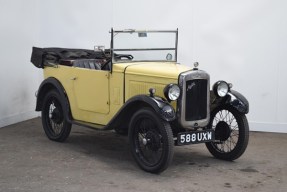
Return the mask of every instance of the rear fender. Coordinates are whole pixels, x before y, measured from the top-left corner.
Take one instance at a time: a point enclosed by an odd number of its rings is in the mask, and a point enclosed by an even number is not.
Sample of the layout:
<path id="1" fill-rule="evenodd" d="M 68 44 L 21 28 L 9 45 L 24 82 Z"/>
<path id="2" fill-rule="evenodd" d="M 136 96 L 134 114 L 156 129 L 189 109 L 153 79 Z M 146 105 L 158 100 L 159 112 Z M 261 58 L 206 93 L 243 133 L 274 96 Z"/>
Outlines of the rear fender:
<path id="1" fill-rule="evenodd" d="M 61 97 L 61 102 L 63 105 L 64 115 L 67 121 L 71 122 L 72 116 L 71 118 L 70 107 L 69 102 L 65 91 L 63 87 L 59 81 L 55 78 L 51 77 L 44 80 L 39 87 L 37 94 L 36 109 L 36 111 L 42 111 L 43 103 L 46 93 L 48 93 L 51 89 L 57 90 Z"/>

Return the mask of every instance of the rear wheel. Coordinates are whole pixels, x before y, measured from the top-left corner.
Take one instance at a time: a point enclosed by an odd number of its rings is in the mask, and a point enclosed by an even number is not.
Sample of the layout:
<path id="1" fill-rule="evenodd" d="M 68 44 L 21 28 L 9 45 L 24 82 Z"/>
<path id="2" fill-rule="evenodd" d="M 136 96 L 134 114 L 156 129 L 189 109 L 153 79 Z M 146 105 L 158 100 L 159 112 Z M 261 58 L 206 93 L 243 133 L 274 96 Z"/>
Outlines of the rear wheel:
<path id="1" fill-rule="evenodd" d="M 58 141 L 61 142 L 66 140 L 70 133 L 71 128 L 71 124 L 67 122 L 64 116 L 63 108 L 63 104 L 61 102 L 61 98 L 59 94 L 56 90 L 50 90 L 45 96 L 43 104 L 42 113 L 42 122 L 44 130 L 47 136 L 50 140 Z"/>
<path id="2" fill-rule="evenodd" d="M 215 109 L 211 114 L 210 124 L 208 126 L 209 129 L 215 130 L 215 142 L 205 143 L 210 153 L 215 157 L 219 159 L 228 160 L 232 161 L 238 158 L 243 154 L 247 147 L 249 138 L 249 128 L 247 120 L 245 115 L 239 112 L 231 106 L 223 106 Z"/>
<path id="3" fill-rule="evenodd" d="M 164 171 L 168 167 L 172 160 L 173 156 L 173 146 L 174 144 L 172 131 L 170 126 L 168 122 L 164 121 L 157 116 L 154 111 L 148 108 L 137 111 L 133 116 L 129 128 L 129 140 L 132 154 L 138 165 L 144 170 L 148 172 L 157 173 Z"/>

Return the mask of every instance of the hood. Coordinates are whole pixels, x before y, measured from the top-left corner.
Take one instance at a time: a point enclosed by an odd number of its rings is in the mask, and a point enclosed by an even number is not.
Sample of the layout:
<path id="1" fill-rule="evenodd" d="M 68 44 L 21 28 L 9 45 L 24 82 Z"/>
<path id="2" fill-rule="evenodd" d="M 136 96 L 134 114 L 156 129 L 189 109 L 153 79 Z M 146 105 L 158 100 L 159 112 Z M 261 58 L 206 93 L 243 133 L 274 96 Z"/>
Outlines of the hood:
<path id="1" fill-rule="evenodd" d="M 167 78 L 178 79 L 178 75 L 183 72 L 192 69 L 191 67 L 174 63 L 166 62 L 136 62 L 134 63 L 114 64 L 113 67 L 115 71 L 121 71 L 126 73 L 127 74 L 139 75 L 144 76 L 151 76 L 156 77 Z"/>

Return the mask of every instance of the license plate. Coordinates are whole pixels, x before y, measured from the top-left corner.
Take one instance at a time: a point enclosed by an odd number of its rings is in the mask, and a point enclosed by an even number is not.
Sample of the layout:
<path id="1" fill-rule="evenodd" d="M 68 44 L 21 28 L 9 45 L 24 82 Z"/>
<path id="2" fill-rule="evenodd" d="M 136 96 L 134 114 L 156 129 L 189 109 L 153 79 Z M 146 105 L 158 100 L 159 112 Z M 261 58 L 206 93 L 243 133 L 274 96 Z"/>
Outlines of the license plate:
<path id="1" fill-rule="evenodd" d="M 213 130 L 206 130 L 202 131 L 197 131 L 187 132 L 179 133 L 177 137 L 177 144 L 180 145 L 195 144 L 199 143 L 203 143 L 207 142 L 214 141 L 215 135 Z"/>

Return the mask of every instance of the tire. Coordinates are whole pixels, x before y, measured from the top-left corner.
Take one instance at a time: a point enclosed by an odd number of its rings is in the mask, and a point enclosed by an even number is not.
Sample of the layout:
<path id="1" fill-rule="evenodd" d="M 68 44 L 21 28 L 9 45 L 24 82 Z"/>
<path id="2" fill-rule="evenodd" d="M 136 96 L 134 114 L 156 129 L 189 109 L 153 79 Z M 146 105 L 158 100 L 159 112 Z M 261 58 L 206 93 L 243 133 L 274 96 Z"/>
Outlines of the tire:
<path id="1" fill-rule="evenodd" d="M 129 140 L 131 152 L 135 160 L 140 168 L 148 172 L 155 173 L 159 173 L 165 170 L 170 164 L 172 160 L 173 156 L 173 150 L 174 144 L 172 131 L 169 123 L 161 119 L 156 115 L 154 111 L 148 108 L 144 108 L 137 111 L 133 116 L 130 123 L 129 128 Z"/>
<path id="2" fill-rule="evenodd" d="M 64 116 L 63 107 L 64 106 L 60 95 L 56 90 L 50 90 L 45 96 L 43 101 L 42 116 L 42 122 L 43 128 L 47 136 L 50 140 L 61 142 L 65 141 L 68 137 L 70 133 L 71 129 L 71 124 L 67 122 Z"/>
<path id="3" fill-rule="evenodd" d="M 219 159 L 231 161 L 236 159 L 240 157 L 245 151 L 247 147 L 249 139 L 249 127 L 246 116 L 230 106 L 222 106 L 212 110 L 211 115 L 210 122 L 208 126 L 209 129 L 215 129 L 215 142 L 206 143 L 206 147 L 213 156 Z"/>

